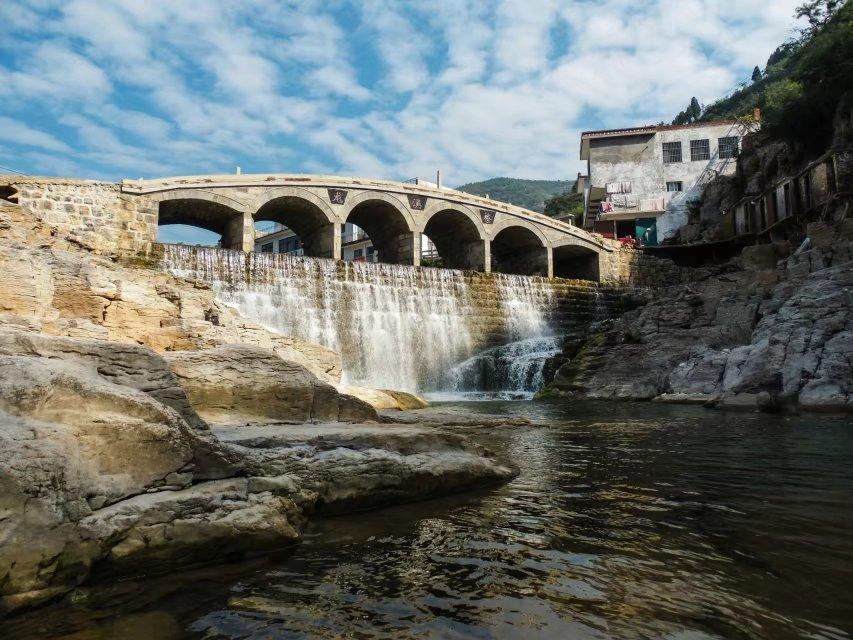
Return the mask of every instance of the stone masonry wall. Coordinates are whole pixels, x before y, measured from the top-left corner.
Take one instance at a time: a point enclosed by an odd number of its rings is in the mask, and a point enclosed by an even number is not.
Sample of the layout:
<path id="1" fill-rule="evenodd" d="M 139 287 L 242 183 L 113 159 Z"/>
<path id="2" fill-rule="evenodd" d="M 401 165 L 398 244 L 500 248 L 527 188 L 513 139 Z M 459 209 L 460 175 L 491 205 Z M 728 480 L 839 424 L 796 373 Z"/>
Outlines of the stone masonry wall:
<path id="1" fill-rule="evenodd" d="M 122 194 L 117 183 L 55 179 L 45 180 L 29 179 L 11 184 L 17 190 L 16 197 L 20 205 L 36 214 L 68 241 L 100 254 L 112 256 L 123 254 L 148 253 L 157 236 L 157 206 L 147 198 Z"/>
<path id="2" fill-rule="evenodd" d="M 601 276 L 601 282 L 641 287 L 661 288 L 680 284 L 685 278 L 684 270 L 670 260 L 648 255 L 638 250 L 625 247 L 608 254 L 603 254 L 600 262 Z"/>

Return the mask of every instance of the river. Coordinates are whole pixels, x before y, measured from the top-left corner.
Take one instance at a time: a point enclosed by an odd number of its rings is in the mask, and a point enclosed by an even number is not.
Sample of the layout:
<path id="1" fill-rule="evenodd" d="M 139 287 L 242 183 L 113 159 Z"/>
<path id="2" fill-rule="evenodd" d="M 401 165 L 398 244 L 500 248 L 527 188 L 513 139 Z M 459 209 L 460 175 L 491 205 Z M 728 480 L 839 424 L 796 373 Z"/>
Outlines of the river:
<path id="1" fill-rule="evenodd" d="M 215 567 L 145 582 L 107 586 L 79 596 L 73 604 L 53 606 L 0 625 L 3 638 L 131 639 L 188 638 L 222 639 L 251 638 L 664 638 L 668 640 L 850 638 L 853 628 L 853 427 L 845 418 L 720 412 L 701 408 L 601 402 L 492 402 L 455 403 L 441 407 L 527 416 L 548 426 L 506 427 L 472 431 L 473 436 L 512 457 L 523 470 L 515 481 L 491 490 L 361 514 L 318 520 L 309 526 L 303 543 L 282 557 L 239 566 Z"/>

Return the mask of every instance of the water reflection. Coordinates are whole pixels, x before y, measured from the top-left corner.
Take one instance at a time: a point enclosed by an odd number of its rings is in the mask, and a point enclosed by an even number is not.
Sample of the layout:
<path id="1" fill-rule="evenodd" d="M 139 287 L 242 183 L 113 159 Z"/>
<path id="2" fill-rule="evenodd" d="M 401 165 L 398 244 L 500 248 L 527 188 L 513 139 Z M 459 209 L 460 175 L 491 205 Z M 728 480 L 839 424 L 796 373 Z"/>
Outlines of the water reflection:
<path id="1" fill-rule="evenodd" d="M 853 431 L 843 419 L 719 413 L 700 409 L 619 404 L 471 403 L 470 410 L 518 412 L 550 423 L 548 427 L 504 428 L 478 434 L 492 446 L 508 452 L 524 470 L 515 482 L 496 490 L 315 523 L 303 544 L 287 559 L 198 590 L 194 608 L 173 595 L 142 613 L 172 616 L 186 637 L 209 638 L 613 638 L 660 638 L 688 640 L 719 638 L 846 638 L 853 625 L 853 522 L 849 500 L 853 492 Z"/>

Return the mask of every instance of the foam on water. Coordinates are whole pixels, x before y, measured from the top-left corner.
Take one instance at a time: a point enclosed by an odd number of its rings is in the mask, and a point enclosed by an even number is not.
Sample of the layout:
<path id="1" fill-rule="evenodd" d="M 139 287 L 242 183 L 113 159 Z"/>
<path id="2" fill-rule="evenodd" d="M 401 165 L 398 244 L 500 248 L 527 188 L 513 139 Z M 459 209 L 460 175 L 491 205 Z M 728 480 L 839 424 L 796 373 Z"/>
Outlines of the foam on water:
<path id="1" fill-rule="evenodd" d="M 541 382 L 543 354 L 557 349 L 547 320 L 553 303 L 550 288 L 527 277 L 497 274 L 493 277 L 505 332 L 513 344 L 476 353 L 477 345 L 472 335 L 472 293 L 464 273 L 458 270 L 422 268 L 377 263 L 340 263 L 332 260 L 172 245 L 164 245 L 164 266 L 177 276 L 210 282 L 220 302 L 239 310 L 241 314 L 272 331 L 320 344 L 342 354 L 345 384 L 421 392 L 425 391 L 464 392 L 471 386 L 473 377 L 460 373 L 471 359 L 494 360 L 497 348 L 509 364 L 503 390 L 529 396 Z"/>

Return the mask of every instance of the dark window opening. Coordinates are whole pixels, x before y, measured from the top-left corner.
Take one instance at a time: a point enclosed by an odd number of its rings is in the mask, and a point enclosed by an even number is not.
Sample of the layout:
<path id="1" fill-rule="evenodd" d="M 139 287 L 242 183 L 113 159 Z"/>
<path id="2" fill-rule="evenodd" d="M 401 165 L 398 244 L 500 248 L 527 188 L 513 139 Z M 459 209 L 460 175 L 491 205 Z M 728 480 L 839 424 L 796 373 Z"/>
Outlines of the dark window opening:
<path id="1" fill-rule="evenodd" d="M 699 140 L 690 140 L 691 161 L 705 161 L 710 159 L 710 143 L 708 139 L 703 139 Z"/>
<path id="2" fill-rule="evenodd" d="M 670 142 L 666 143 L 663 143 L 663 159 L 664 163 L 677 163 L 682 162 L 682 151 L 681 142 Z"/>
<path id="3" fill-rule="evenodd" d="M 726 159 L 737 158 L 739 151 L 739 137 L 724 137 L 718 139 L 718 154 L 720 159 Z"/>

